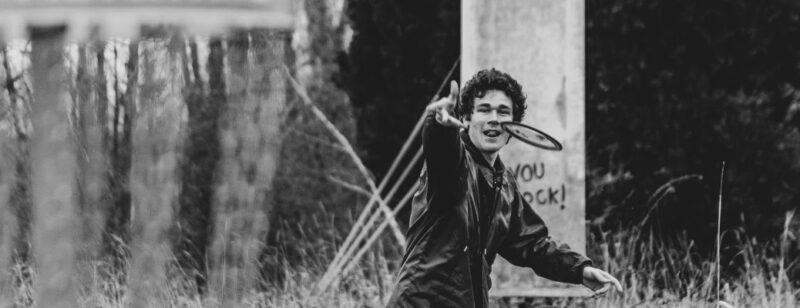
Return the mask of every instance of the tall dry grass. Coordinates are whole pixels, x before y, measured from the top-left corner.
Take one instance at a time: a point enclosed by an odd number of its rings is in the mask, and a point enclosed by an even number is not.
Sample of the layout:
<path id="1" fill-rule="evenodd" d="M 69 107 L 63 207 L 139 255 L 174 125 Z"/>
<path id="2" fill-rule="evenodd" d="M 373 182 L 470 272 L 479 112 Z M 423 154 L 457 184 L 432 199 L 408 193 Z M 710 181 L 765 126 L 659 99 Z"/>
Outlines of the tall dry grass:
<path id="1" fill-rule="evenodd" d="M 716 295 L 714 276 L 714 257 L 701 254 L 693 242 L 680 235 L 676 240 L 664 240 L 638 227 L 604 234 L 589 239 L 589 254 L 595 261 L 595 265 L 609 271 L 622 281 L 626 290 L 621 294 L 612 293 L 596 298 L 540 299 L 492 299 L 493 307 L 528 307 L 542 305 L 550 307 L 714 307 Z M 341 279 L 340 283 L 324 292 L 319 292 L 314 288 L 336 251 L 336 247 L 343 240 L 344 230 L 336 231 L 334 219 L 322 210 L 322 214 L 310 217 L 320 228 L 312 230 L 302 229 L 292 222 L 284 221 L 276 225 L 278 244 L 269 248 L 261 264 L 270 266 L 267 276 L 262 276 L 260 291 L 244 293 L 237 303 L 242 307 L 380 307 L 390 294 L 396 269 L 401 257 L 400 249 L 389 247 L 394 240 L 389 233 L 384 234 L 383 239 L 361 263 L 359 268 Z M 723 264 L 721 299 L 735 307 L 797 307 L 800 303 L 800 291 L 787 275 L 787 270 L 797 262 L 790 260 L 787 249 L 793 241 L 788 222 L 783 236 L 767 242 L 760 242 L 743 234 L 730 232 L 729 236 L 736 238 L 739 249 L 735 263 Z M 179 270 L 173 257 L 165 272 L 169 278 L 158 286 L 162 291 L 159 297 L 150 299 L 149 304 L 166 307 L 220 307 L 221 301 L 212 295 L 198 293 L 192 276 Z M 104 272 L 103 264 L 96 263 L 80 270 L 91 272 L 91 283 L 81 287 L 79 303 L 87 307 L 126 307 L 130 292 L 125 277 L 116 277 Z M 8 296 L 17 307 L 34 307 L 36 273 L 24 264 L 12 264 L 11 274 L 14 284 Z"/>
<path id="2" fill-rule="evenodd" d="M 590 243 L 597 264 L 615 275 L 625 284 L 625 292 L 591 300 L 591 306 L 604 307 L 711 307 L 716 306 L 716 286 L 715 281 L 716 267 L 714 255 L 703 255 L 692 241 L 683 235 L 671 240 L 662 239 L 640 228 L 605 234 L 602 238 L 594 238 Z M 775 247 L 786 246 L 787 236 L 766 242 L 759 242 L 745 234 L 730 231 L 727 235 L 735 238 L 735 246 L 738 251 L 728 264 L 721 264 L 722 274 L 720 300 L 735 307 L 797 307 L 799 291 L 787 275 L 787 267 L 794 265 L 789 260 L 788 250 L 775 255 Z"/>

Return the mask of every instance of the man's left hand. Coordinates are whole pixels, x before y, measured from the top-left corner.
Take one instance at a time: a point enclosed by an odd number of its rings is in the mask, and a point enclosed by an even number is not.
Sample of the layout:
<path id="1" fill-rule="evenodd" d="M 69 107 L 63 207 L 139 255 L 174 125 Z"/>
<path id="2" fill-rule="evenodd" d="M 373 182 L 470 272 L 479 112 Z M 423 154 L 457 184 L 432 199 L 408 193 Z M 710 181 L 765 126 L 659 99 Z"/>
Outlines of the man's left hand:
<path id="1" fill-rule="evenodd" d="M 621 293 L 623 289 L 619 281 L 610 274 L 602 270 L 589 266 L 583 267 L 583 285 L 595 292 L 595 295 L 601 295 L 606 293 L 610 288 L 613 285 L 617 291 Z"/>

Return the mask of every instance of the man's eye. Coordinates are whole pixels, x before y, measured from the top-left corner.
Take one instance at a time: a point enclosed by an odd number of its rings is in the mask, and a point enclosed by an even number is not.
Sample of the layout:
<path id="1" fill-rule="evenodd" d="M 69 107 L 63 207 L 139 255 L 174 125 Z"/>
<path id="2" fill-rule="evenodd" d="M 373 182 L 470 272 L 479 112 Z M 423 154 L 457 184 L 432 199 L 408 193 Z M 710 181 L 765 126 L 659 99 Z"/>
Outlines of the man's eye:
<path id="1" fill-rule="evenodd" d="M 481 108 L 477 109 L 477 112 L 484 113 L 490 112 L 489 111 L 489 109 L 486 109 Z"/>

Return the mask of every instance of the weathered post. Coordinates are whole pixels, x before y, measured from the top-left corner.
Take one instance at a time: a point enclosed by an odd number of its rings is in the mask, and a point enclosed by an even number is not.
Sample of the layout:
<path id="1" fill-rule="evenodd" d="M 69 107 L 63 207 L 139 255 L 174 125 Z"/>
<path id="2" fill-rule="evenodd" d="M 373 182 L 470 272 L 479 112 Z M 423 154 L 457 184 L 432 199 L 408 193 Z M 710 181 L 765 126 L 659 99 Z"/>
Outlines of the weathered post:
<path id="1" fill-rule="evenodd" d="M 38 276 L 36 282 L 36 304 L 41 307 L 78 307 L 78 292 L 75 266 L 77 237 L 75 195 L 75 171 L 76 161 L 68 110 L 69 98 L 66 87 L 66 75 L 63 57 L 66 27 L 61 26 L 31 28 L 31 56 L 33 93 L 32 114 L 33 134 L 31 148 L 31 181 L 33 208 L 32 241 L 35 262 L 38 266 Z"/>
<path id="2" fill-rule="evenodd" d="M 164 305 L 157 300 L 166 292 L 168 284 L 166 272 L 170 251 L 166 233 L 170 227 L 174 214 L 172 209 L 177 197 L 179 184 L 176 178 L 179 130 L 182 102 L 180 94 L 182 84 L 181 62 L 176 53 L 170 51 L 164 46 L 174 33 L 167 33 L 160 28 L 144 34 L 142 66 L 142 84 L 136 116 L 133 120 L 131 180 L 131 263 L 129 273 L 130 307 L 150 307 Z"/>
<path id="3" fill-rule="evenodd" d="M 265 30 L 235 33 L 228 42 L 229 49 L 227 57 L 231 73 L 228 100 L 221 129 L 221 163 L 218 171 L 221 176 L 216 191 L 214 226 L 215 230 L 210 252 L 212 268 L 210 285 L 216 298 L 225 306 L 237 306 L 242 298 L 257 287 L 258 277 L 258 256 L 263 246 L 269 222 L 268 215 L 274 203 L 272 184 L 276 173 L 282 138 L 279 125 L 275 124 L 281 122 L 286 101 L 285 81 L 282 69 L 283 59 L 283 36 L 270 37 Z"/>

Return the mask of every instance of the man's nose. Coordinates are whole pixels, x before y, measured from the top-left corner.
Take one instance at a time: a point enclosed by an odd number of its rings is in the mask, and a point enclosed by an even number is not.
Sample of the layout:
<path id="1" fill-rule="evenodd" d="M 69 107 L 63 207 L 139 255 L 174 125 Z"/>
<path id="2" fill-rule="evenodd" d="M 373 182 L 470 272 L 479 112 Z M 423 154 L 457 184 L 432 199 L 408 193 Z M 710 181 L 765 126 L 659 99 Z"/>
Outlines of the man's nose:
<path id="1" fill-rule="evenodd" d="M 488 117 L 487 122 L 491 124 L 499 125 L 499 119 L 497 110 L 493 110 L 489 113 Z"/>
<path id="2" fill-rule="evenodd" d="M 498 120 L 498 114 L 497 110 L 493 110 L 489 112 L 489 121 L 492 121 L 497 122 Z"/>

